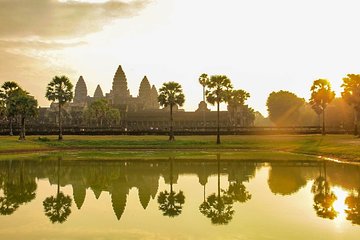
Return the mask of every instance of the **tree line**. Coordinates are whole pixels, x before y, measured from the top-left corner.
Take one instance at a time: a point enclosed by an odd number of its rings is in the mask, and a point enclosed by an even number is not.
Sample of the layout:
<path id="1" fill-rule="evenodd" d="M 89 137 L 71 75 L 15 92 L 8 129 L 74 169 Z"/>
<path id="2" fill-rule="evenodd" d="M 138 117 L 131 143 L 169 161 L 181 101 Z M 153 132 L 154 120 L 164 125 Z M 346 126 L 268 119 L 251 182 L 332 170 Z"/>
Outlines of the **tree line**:
<path id="1" fill-rule="evenodd" d="M 269 95 L 266 103 L 269 115 L 269 119 L 277 126 L 315 125 L 317 121 L 322 130 L 322 134 L 326 134 L 326 122 L 341 127 L 348 127 L 352 125 L 354 128 L 354 135 L 358 135 L 358 118 L 360 111 L 360 74 L 348 74 L 343 80 L 342 86 L 341 98 L 335 98 L 335 92 L 332 90 L 330 82 L 326 79 L 321 79 L 315 80 L 310 88 L 311 96 L 308 102 L 292 93 L 291 92 L 282 90 L 277 92 L 273 92 Z M 330 107 L 328 116 L 327 117 L 328 108 Z"/>
<path id="2" fill-rule="evenodd" d="M 272 92 L 269 96 L 266 103 L 268 110 L 270 120 L 278 126 L 303 124 L 311 119 L 310 107 L 318 117 L 322 116 L 322 133 L 325 134 L 325 127 L 326 109 L 332 102 L 336 102 L 339 108 L 344 108 L 344 105 L 339 104 L 340 100 L 335 98 L 335 94 L 329 81 L 325 79 L 319 79 L 314 81 L 310 89 L 311 93 L 311 97 L 308 103 L 303 99 L 298 97 L 293 93 L 282 90 L 278 92 Z M 234 89 L 230 79 L 225 75 L 215 75 L 209 76 L 203 72 L 198 79 L 203 88 L 203 102 L 206 101 L 212 105 L 216 105 L 217 111 L 217 130 L 216 143 L 220 145 L 220 103 L 228 103 L 228 110 L 231 116 L 236 116 L 239 107 L 244 106 L 246 100 L 250 97 L 249 93 L 241 89 Z M 36 99 L 14 82 L 5 82 L 0 89 L 0 117 L 8 119 L 11 136 L 13 134 L 12 125 L 15 119 L 20 119 L 21 126 L 19 140 L 25 140 L 25 119 L 37 116 L 38 104 Z M 68 77 L 64 76 L 55 76 L 47 87 L 45 97 L 57 105 L 58 109 L 59 140 L 63 140 L 62 127 L 62 115 L 64 104 L 71 102 L 74 96 L 73 90 L 73 86 Z M 183 106 L 185 99 L 182 87 L 179 83 L 171 81 L 163 84 L 159 91 L 158 99 L 160 106 L 169 107 L 170 112 L 169 125 L 169 141 L 175 141 L 173 127 L 173 108 L 176 106 Z M 341 99 L 349 105 L 353 112 L 354 134 L 358 136 L 358 117 L 360 110 L 360 74 L 349 74 L 343 79 Z M 111 126 L 111 123 L 120 121 L 120 113 L 118 109 L 112 107 L 108 101 L 104 99 L 100 99 L 91 103 L 84 113 L 85 119 L 90 122 L 95 122 L 97 126 L 102 126 L 104 122 Z M 251 114 L 256 115 L 254 110 L 250 108 Z"/>

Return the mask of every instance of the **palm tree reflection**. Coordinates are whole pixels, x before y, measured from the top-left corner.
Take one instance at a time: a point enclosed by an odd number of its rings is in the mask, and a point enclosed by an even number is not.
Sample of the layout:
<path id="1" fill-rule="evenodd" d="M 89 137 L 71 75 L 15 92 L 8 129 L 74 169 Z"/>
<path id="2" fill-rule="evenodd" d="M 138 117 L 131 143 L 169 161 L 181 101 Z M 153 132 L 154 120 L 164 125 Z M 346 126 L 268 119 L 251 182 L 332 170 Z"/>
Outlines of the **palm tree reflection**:
<path id="1" fill-rule="evenodd" d="M 233 201 L 232 197 L 228 193 L 228 191 L 221 189 L 220 184 L 220 156 L 221 155 L 217 154 L 218 176 L 218 184 L 217 195 L 214 193 L 207 197 L 207 199 L 201 204 L 199 208 L 200 212 L 208 218 L 210 218 L 212 223 L 221 225 L 222 224 L 228 224 L 232 219 L 234 212 L 232 208 Z"/>
<path id="2" fill-rule="evenodd" d="M 177 193 L 173 191 L 173 164 L 174 158 L 170 157 L 169 159 L 170 163 L 170 192 L 166 191 L 160 192 L 158 197 L 159 209 L 160 210 L 162 211 L 164 216 L 173 217 L 180 215 L 182 212 L 182 206 L 185 202 L 185 197 L 182 191 L 181 190 Z"/>
<path id="3" fill-rule="evenodd" d="M 352 193 L 346 198 L 345 202 L 349 209 L 345 210 L 347 214 L 347 220 L 351 221 L 353 224 L 357 224 L 360 225 L 360 189 L 356 190 L 358 191 Z"/>
<path id="4" fill-rule="evenodd" d="M 319 217 L 331 219 L 334 219 L 337 215 L 338 214 L 335 210 L 333 206 L 333 205 L 337 198 L 335 194 L 331 191 L 331 187 L 327 181 L 326 174 L 326 162 L 323 163 L 324 172 L 324 176 L 322 176 L 321 167 L 320 170 L 320 177 L 316 178 L 314 182 L 311 190 L 314 195 L 314 206 L 313 204 L 314 209 Z"/>
<path id="5" fill-rule="evenodd" d="M 70 196 L 64 194 L 64 193 L 60 192 L 60 164 L 61 158 L 58 158 L 57 175 L 57 192 L 56 196 L 51 196 L 47 198 L 43 201 L 43 203 L 45 214 L 50 220 L 53 223 L 62 223 L 66 221 L 68 217 L 71 213 L 71 206 L 72 200 Z"/>

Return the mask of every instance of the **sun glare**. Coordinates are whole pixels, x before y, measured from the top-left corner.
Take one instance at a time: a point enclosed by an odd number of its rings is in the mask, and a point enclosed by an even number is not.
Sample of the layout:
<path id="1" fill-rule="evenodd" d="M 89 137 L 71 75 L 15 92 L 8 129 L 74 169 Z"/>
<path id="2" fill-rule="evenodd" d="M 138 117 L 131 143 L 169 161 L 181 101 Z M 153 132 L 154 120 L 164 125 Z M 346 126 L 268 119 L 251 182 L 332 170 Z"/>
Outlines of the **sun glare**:
<path id="1" fill-rule="evenodd" d="M 345 199 L 349 194 L 350 193 L 339 187 L 333 187 L 332 190 L 336 196 L 337 198 L 337 199 L 333 204 L 333 206 L 336 212 L 338 213 L 336 219 L 335 217 L 334 221 L 337 227 L 340 227 L 342 223 L 346 220 L 346 214 L 345 210 L 347 209 L 347 205 L 345 203 Z"/>

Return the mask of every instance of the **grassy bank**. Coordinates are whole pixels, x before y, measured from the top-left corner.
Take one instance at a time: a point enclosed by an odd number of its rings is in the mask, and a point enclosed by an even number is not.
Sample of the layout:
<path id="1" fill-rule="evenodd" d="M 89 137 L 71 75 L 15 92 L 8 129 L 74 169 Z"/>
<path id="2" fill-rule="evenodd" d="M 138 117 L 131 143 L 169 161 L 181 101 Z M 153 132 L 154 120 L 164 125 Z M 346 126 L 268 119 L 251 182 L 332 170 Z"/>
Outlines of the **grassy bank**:
<path id="1" fill-rule="evenodd" d="M 237 152 L 241 152 L 250 156 L 254 151 L 266 153 L 277 152 L 297 153 L 343 159 L 354 161 L 360 161 L 360 139 L 350 135 L 304 135 L 250 136 L 244 136 L 222 136 L 222 145 L 215 145 L 215 136 L 177 136 L 175 142 L 168 142 L 166 136 L 65 136 L 65 140 L 60 142 L 56 140 L 56 136 L 41 137 L 37 136 L 28 136 L 25 142 L 18 141 L 17 137 L 3 136 L 0 137 L 0 154 L 3 155 L 23 154 L 21 155 L 37 154 L 42 151 L 52 151 L 71 152 L 82 151 L 87 152 L 88 157 L 100 155 L 101 156 L 112 155 L 116 152 L 119 155 L 129 155 L 144 154 L 145 150 L 161 150 L 159 154 L 164 154 L 164 152 L 174 151 L 185 154 L 184 150 L 192 154 L 206 153 L 211 152 L 230 152 L 234 154 Z M 101 154 L 98 150 L 102 150 Z"/>

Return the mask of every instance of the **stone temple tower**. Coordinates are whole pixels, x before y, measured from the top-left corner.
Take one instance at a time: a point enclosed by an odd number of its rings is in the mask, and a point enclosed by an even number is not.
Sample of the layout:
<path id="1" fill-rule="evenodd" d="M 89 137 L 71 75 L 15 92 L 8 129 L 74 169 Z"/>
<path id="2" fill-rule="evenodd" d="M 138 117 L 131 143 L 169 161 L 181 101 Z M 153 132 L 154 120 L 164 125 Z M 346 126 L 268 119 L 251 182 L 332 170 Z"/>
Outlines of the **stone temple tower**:
<path id="1" fill-rule="evenodd" d="M 100 99 L 104 97 L 103 92 L 100 86 L 101 85 L 97 85 L 97 87 L 94 93 L 94 99 Z"/>
<path id="2" fill-rule="evenodd" d="M 160 107 L 160 105 L 158 101 L 158 93 L 156 88 L 155 85 L 152 85 L 150 97 L 150 108 L 153 109 L 159 109 Z"/>
<path id="3" fill-rule="evenodd" d="M 145 102 L 149 101 L 150 96 L 151 92 L 151 87 L 149 81 L 145 75 L 144 77 L 140 84 L 139 93 L 139 97 L 141 100 L 141 101 Z"/>
<path id="4" fill-rule="evenodd" d="M 86 103 L 87 99 L 87 87 L 85 82 L 82 76 L 81 75 L 76 85 L 75 89 L 75 93 L 73 102 L 77 104 Z"/>
<path id="5" fill-rule="evenodd" d="M 112 92 L 112 98 L 113 104 L 118 106 L 122 104 L 126 104 L 128 100 L 130 97 L 130 93 L 127 85 L 127 81 L 126 76 L 120 64 L 115 74 L 113 79 Z"/>

